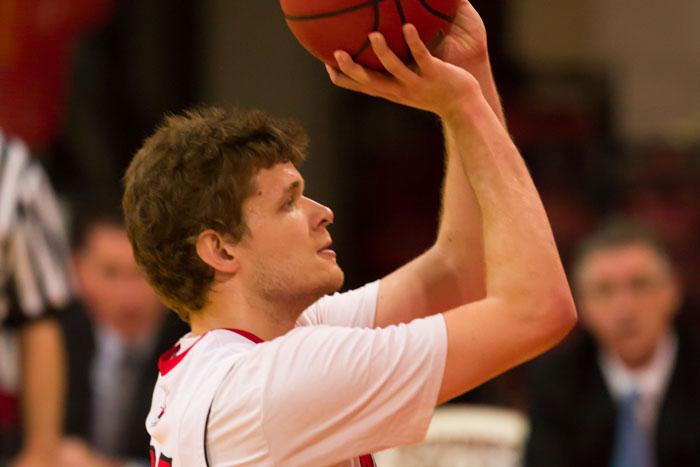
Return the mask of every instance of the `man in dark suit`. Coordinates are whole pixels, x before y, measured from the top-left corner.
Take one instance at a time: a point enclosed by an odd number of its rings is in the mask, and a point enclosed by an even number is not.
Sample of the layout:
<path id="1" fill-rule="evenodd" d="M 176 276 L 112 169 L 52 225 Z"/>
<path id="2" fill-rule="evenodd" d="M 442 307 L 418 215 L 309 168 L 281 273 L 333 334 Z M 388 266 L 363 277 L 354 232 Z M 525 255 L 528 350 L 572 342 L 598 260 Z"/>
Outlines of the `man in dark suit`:
<path id="1" fill-rule="evenodd" d="M 118 209 L 80 211 L 74 234 L 75 267 L 84 307 L 75 307 L 62 317 L 68 357 L 68 394 L 66 406 L 66 433 L 74 437 L 64 442 L 63 463 L 74 466 L 115 466 L 148 465 L 148 437 L 144 425 L 157 375 L 157 358 L 187 332 L 187 328 L 171 314 L 166 312 L 138 269 Z"/>
<path id="2" fill-rule="evenodd" d="M 671 467 L 700 465 L 700 344 L 697 334 L 674 324 L 681 304 L 681 289 L 667 250 L 652 231 L 631 221 L 616 221 L 595 233 L 582 243 L 573 268 L 573 281 L 582 323 L 587 332 L 577 340 L 536 362 L 531 387 L 531 432 L 526 451 L 526 465 L 530 467 L 586 467 L 601 466 L 624 467 Z"/>

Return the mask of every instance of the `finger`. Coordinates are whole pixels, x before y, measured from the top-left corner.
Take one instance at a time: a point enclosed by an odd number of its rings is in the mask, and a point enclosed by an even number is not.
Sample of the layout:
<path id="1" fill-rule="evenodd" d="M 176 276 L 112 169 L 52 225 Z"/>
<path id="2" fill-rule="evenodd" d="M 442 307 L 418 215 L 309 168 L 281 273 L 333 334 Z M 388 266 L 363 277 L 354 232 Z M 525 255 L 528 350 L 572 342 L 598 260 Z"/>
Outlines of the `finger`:
<path id="1" fill-rule="evenodd" d="M 347 76 L 360 83 L 368 83 L 371 81 L 371 77 L 365 68 L 353 61 L 351 56 L 347 52 L 341 51 L 336 51 L 334 55 L 340 70 Z"/>
<path id="2" fill-rule="evenodd" d="M 331 66 L 327 64 L 325 66 L 328 74 L 332 83 L 338 87 L 353 91 L 365 93 L 371 95 L 375 95 L 375 94 L 362 87 L 358 82 L 340 72 Z"/>
<path id="3" fill-rule="evenodd" d="M 371 32 L 369 37 L 373 51 L 388 72 L 400 81 L 407 83 L 415 79 L 416 75 L 403 63 L 389 47 L 383 35 L 378 32 Z"/>
<path id="4" fill-rule="evenodd" d="M 364 85 L 357 82 L 335 69 L 331 66 L 326 64 L 326 69 L 333 84 L 338 87 L 376 97 L 380 97 L 396 103 L 407 105 L 401 93 L 396 93 L 396 83 L 389 82 L 387 78 L 382 77 L 386 82 L 383 87 L 377 87 Z"/>
<path id="5" fill-rule="evenodd" d="M 406 24 L 403 28 L 404 36 L 413 57 L 419 69 L 423 71 L 427 70 L 432 66 L 434 58 L 430 53 L 420 37 L 416 28 L 411 24 Z"/>
<path id="6" fill-rule="evenodd" d="M 363 85 L 363 90 L 371 87 L 378 88 L 378 92 L 386 91 L 398 84 L 394 80 L 383 73 L 367 69 L 354 61 L 350 55 L 342 51 L 338 51 L 334 54 L 339 65 L 340 71 L 348 77 Z"/>

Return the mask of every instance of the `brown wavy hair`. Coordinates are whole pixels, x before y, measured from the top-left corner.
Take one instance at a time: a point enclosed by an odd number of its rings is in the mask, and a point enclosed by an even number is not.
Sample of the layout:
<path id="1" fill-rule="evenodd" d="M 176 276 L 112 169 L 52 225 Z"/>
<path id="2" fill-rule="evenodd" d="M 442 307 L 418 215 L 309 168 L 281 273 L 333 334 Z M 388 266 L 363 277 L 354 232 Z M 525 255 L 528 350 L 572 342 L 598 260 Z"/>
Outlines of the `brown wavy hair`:
<path id="1" fill-rule="evenodd" d="M 201 107 L 185 111 L 180 115 L 169 115 L 136 153 L 125 175 L 122 203 L 127 230 L 137 262 L 162 300 L 187 323 L 191 314 L 206 305 L 207 294 L 214 277 L 214 270 L 198 256 L 195 245 L 198 234 L 207 229 L 212 229 L 238 242 L 247 231 L 241 205 L 255 190 L 252 180 L 259 170 L 284 162 L 291 162 L 298 167 L 305 159 L 307 136 L 300 126 L 290 121 L 274 119 L 259 111 L 225 110 L 213 107 Z"/>

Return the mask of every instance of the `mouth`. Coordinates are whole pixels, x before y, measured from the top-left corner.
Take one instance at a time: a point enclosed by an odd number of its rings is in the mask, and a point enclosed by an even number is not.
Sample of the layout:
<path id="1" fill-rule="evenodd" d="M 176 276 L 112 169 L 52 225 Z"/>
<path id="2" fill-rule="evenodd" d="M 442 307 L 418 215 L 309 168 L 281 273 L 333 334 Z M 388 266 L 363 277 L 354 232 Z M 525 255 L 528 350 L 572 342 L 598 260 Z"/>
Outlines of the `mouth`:
<path id="1" fill-rule="evenodd" d="M 335 251 L 330 248 L 333 242 L 329 239 L 317 252 L 318 255 L 323 257 L 327 259 L 331 259 L 335 260 L 336 256 L 336 255 Z"/>

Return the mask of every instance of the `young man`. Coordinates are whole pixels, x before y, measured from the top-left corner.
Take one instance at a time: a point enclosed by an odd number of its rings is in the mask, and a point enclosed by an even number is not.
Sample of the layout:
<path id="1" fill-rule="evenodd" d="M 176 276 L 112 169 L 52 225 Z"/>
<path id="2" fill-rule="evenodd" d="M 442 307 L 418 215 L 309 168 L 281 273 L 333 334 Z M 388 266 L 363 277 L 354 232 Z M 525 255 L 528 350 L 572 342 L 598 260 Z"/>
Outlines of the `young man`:
<path id="1" fill-rule="evenodd" d="M 345 294 L 320 298 L 339 289 L 343 280 L 326 227 L 333 221 L 333 212 L 303 195 L 304 182 L 296 168 L 303 159 L 303 139 L 298 130 L 257 113 L 230 115 L 218 110 L 204 109 L 169 118 L 136 155 L 126 175 L 124 203 L 128 228 L 137 259 L 160 295 L 193 329 L 159 363 L 160 375 L 146 424 L 152 438 L 151 460 L 159 465 L 372 465 L 366 453 L 423 439 L 435 405 L 459 394 L 551 347 L 566 334 L 575 321 L 573 302 L 542 205 L 523 162 L 506 131 L 488 63 L 483 23 L 466 0 L 439 53 L 442 59 L 431 56 L 410 25 L 404 34 L 418 65 L 415 72 L 403 65 L 376 33 L 371 35 L 372 45 L 391 76 L 371 72 L 354 63 L 346 53 L 338 52 L 339 70 L 327 69 L 334 84 L 436 113 L 443 119 L 448 153 L 442 217 L 436 244 L 421 256 L 380 281 Z"/>

